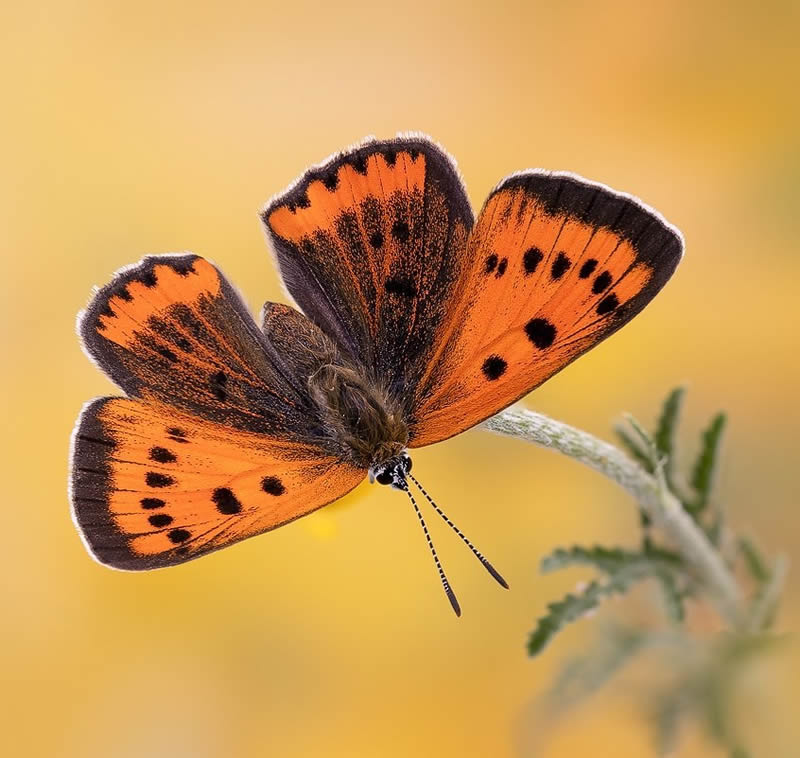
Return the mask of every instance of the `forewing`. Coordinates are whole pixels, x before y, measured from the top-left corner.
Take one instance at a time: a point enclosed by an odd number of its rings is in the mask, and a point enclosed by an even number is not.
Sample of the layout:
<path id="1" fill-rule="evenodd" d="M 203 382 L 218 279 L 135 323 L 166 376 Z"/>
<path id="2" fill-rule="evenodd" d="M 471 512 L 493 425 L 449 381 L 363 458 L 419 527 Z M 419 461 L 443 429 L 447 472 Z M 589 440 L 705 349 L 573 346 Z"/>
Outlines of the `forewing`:
<path id="1" fill-rule="evenodd" d="M 657 214 L 635 199 L 569 174 L 527 172 L 507 178 L 489 195 L 468 244 L 468 260 L 459 283 L 460 298 L 441 328 L 442 337 L 425 373 L 416 388 L 410 429 L 412 446 L 422 446 L 450 437 L 484 420 L 519 399 L 629 321 L 644 308 L 670 278 L 682 255 L 682 237 Z"/>
<path id="2" fill-rule="evenodd" d="M 80 332 L 88 353 L 128 395 L 171 405 L 179 410 L 244 431 L 278 434 L 283 438 L 308 439 L 319 435 L 317 414 L 309 399 L 306 384 L 307 376 L 290 356 L 275 348 L 269 333 L 260 331 L 236 292 L 214 265 L 195 255 L 149 257 L 116 275 L 111 283 L 98 291 L 80 320 Z M 309 372 L 314 360 L 328 360 L 334 347 L 306 318 L 306 331 L 311 335 L 306 345 Z M 274 322 L 279 329 L 282 318 L 293 319 L 287 307 Z"/>
<path id="3" fill-rule="evenodd" d="M 180 412 L 164 404 L 125 398 L 101 398 L 86 405 L 73 435 L 71 495 L 74 520 L 90 552 L 102 563 L 119 569 L 142 570 L 163 567 L 187 561 L 292 521 L 344 495 L 362 480 L 366 472 L 322 451 L 316 446 L 233 428 Z"/>
<path id="4" fill-rule="evenodd" d="M 306 173 L 292 188 L 269 203 L 262 214 L 286 287 L 304 312 L 380 382 L 397 395 L 407 395 L 422 376 L 453 299 L 465 260 L 467 237 L 474 218 L 453 161 L 429 139 L 411 137 L 385 141 L 372 141 L 339 155 Z"/>

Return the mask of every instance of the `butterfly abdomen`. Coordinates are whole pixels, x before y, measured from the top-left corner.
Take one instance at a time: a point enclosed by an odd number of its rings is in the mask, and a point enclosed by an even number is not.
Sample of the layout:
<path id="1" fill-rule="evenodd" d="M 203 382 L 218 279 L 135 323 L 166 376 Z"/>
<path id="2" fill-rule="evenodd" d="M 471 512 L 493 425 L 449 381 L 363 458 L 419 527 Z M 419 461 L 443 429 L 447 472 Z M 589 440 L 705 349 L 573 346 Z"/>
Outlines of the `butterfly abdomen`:
<path id="1" fill-rule="evenodd" d="M 317 404 L 326 433 L 355 465 L 368 467 L 396 457 L 406 446 L 408 441 L 408 430 L 401 411 L 380 386 L 352 368 L 334 364 L 326 364 L 319 368 L 308 380 L 311 397 Z"/>

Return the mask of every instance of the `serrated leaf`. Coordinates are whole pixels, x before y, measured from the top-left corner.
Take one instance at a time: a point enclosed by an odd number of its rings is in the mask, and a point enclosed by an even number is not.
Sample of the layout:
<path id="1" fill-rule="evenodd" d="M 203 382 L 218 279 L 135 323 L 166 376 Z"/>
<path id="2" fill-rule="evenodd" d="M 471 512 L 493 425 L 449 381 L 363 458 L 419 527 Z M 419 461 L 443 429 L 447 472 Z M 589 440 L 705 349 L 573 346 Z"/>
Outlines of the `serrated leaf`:
<path id="1" fill-rule="evenodd" d="M 702 435 L 701 448 L 693 468 L 691 482 L 696 494 L 696 498 L 691 509 L 696 513 L 702 512 L 708 504 L 714 479 L 721 439 L 726 423 L 726 417 L 725 413 L 719 413 L 713 419 Z"/>
<path id="2" fill-rule="evenodd" d="M 580 594 L 569 594 L 562 600 L 549 604 L 547 614 L 539 619 L 535 628 L 528 639 L 528 652 L 531 657 L 538 655 L 563 627 L 579 619 L 598 606 L 604 597 L 624 593 L 635 583 L 652 575 L 652 571 L 639 567 L 632 569 L 627 567 L 612 574 L 606 583 L 591 582 Z"/>
<path id="3" fill-rule="evenodd" d="M 683 560 L 677 553 L 651 545 L 646 552 L 633 551 L 620 548 L 607 548 L 603 546 L 559 548 L 541 560 L 540 569 L 544 574 L 576 565 L 590 566 L 612 577 L 623 571 L 640 573 L 644 576 L 654 576 L 660 583 L 664 599 L 665 609 L 669 617 L 676 622 L 682 621 L 684 617 L 683 598 L 673 571 L 683 568 Z"/>
<path id="4" fill-rule="evenodd" d="M 545 573 L 576 565 L 586 565 L 591 566 L 605 573 L 610 574 L 626 569 L 644 570 L 654 573 L 664 568 L 681 568 L 682 560 L 677 553 L 653 546 L 645 553 L 618 548 L 572 546 L 568 548 L 558 548 L 541 560 L 540 570 Z"/>
<path id="5" fill-rule="evenodd" d="M 659 418 L 654 436 L 655 447 L 664 461 L 664 470 L 667 481 L 671 482 L 674 465 L 675 451 L 675 436 L 686 391 L 684 387 L 676 387 L 668 396 L 665 401 Z"/>
<path id="6" fill-rule="evenodd" d="M 568 594 L 563 600 L 548 604 L 548 613 L 539 619 L 535 628 L 528 640 L 528 652 L 531 657 L 539 654 L 555 635 L 559 631 L 566 625 L 575 621 L 597 606 L 604 594 L 611 594 L 605 591 L 605 586 L 593 581 L 580 595 Z"/>

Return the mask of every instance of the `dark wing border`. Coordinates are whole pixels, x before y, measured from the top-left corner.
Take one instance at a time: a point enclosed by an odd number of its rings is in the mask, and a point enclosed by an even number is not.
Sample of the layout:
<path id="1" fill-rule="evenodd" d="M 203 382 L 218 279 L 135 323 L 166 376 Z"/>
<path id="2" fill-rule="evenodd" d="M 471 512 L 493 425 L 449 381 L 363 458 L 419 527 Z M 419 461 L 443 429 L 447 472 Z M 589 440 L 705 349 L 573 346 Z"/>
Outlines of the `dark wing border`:
<path id="1" fill-rule="evenodd" d="M 673 274 L 683 256 L 685 245 L 684 238 L 679 229 L 667 221 L 660 212 L 634 195 L 616 190 L 605 184 L 587 179 L 573 172 L 529 169 L 514 173 L 499 182 L 486 199 L 486 203 L 497 193 L 503 190 L 520 188 L 537 197 L 543 204 L 547 212 L 555 215 L 564 213 L 572 215 L 586 223 L 608 229 L 630 242 L 637 255 L 637 261 L 644 261 L 652 266 L 654 274 L 640 293 L 625 305 L 623 312 L 625 316 L 624 323 L 638 313 L 663 287 Z M 646 235 L 644 244 L 640 241 Z"/>

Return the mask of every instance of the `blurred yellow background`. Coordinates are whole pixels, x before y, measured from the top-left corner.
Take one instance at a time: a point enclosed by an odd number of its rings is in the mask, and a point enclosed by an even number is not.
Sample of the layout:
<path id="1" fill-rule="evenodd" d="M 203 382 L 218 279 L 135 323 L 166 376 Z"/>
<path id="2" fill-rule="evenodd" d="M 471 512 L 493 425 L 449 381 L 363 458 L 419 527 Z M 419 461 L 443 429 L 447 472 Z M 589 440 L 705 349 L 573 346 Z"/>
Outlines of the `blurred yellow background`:
<path id="1" fill-rule="evenodd" d="M 673 282 L 635 322 L 525 400 L 527 405 L 605 437 L 623 409 L 650 422 L 665 391 L 683 380 L 690 384 L 686 432 L 692 445 L 701 422 L 720 407 L 732 415 L 720 490 L 736 524 L 757 533 L 765 546 L 797 556 L 800 542 L 798 485 L 798 189 L 800 182 L 798 3 L 588 2 L 371 3 L 263 2 L 6 2 L 0 14 L 2 98 L 0 207 L 3 446 L 4 513 L 0 555 L 2 677 L 0 751 L 9 756 L 516 756 L 653 755 L 650 731 L 628 699 L 602 691 L 565 720 L 533 729 L 537 698 L 562 662 L 591 636 L 591 620 L 578 624 L 532 662 L 523 647 L 537 615 L 585 574 L 538 575 L 538 559 L 557 544 L 632 543 L 637 537 L 635 509 L 622 491 L 570 460 L 478 429 L 415 454 L 415 473 L 509 580 L 511 592 L 499 590 L 453 535 L 431 524 L 464 612 L 457 621 L 442 593 L 412 510 L 397 494 L 365 484 L 342 502 L 277 531 L 175 569 L 139 575 L 112 572 L 90 561 L 69 519 L 66 486 L 69 434 L 83 401 L 116 391 L 80 351 L 73 321 L 95 285 L 146 253 L 188 249 L 213 259 L 242 291 L 255 313 L 264 300 L 285 300 L 256 218 L 259 206 L 313 163 L 370 133 L 383 137 L 408 129 L 429 132 L 457 158 L 475 208 L 503 175 L 531 166 L 570 170 L 641 196 L 684 231 L 688 253 Z M 786 647 L 749 680 L 747 730 L 758 757 L 797 756 L 800 665 L 796 649 Z M 782 628 L 797 627 L 800 605 L 796 571 L 781 618 Z M 699 732 L 688 734 L 681 756 L 717 755 Z"/>

